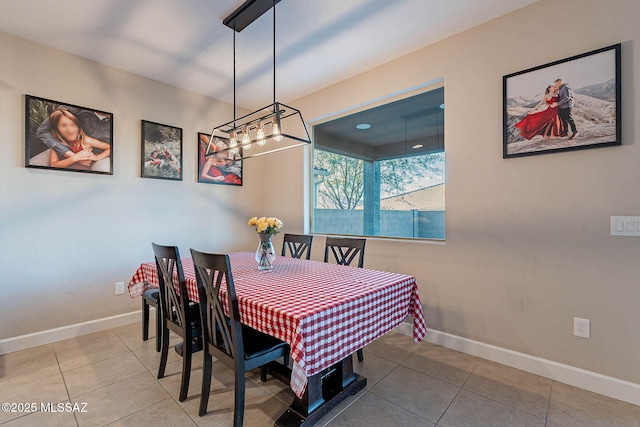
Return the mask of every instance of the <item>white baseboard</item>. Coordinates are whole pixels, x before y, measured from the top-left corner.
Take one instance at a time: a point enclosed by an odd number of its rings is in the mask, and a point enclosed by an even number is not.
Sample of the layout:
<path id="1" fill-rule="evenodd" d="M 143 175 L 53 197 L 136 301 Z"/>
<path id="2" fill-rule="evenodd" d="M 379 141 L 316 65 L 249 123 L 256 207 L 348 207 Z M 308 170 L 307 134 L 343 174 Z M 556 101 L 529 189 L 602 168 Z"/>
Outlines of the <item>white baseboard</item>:
<path id="1" fill-rule="evenodd" d="M 30 348 L 37 346 L 80 336 L 109 329 L 142 321 L 141 310 L 137 311 L 109 317 L 47 330 L 15 337 L 0 340 L 0 355 Z M 150 317 L 154 317 L 155 310 L 150 310 Z"/>
<path id="2" fill-rule="evenodd" d="M 599 394 L 640 406 L 640 385 L 549 360 L 495 346 L 439 331 L 428 329 L 425 340 L 429 342 L 528 372 Z M 409 336 L 413 336 L 413 325 L 406 322 L 397 327 L 396 331 Z"/>

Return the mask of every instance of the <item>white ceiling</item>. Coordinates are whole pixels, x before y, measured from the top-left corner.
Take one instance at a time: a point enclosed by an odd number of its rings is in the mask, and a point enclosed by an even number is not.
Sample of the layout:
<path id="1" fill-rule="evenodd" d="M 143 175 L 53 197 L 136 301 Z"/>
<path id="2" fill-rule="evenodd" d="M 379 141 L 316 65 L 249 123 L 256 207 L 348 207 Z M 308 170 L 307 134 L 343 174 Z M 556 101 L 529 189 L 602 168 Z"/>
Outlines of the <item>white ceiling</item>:
<path id="1" fill-rule="evenodd" d="M 217 99 L 233 103 L 233 31 L 222 24 L 222 20 L 242 4 L 242 0 L 0 0 L 0 30 L 36 42 Z M 318 90 L 524 6 L 538 0 L 282 0 L 276 7 L 276 99 L 281 102 L 287 102 Z M 255 110 L 273 101 L 273 15 L 271 10 L 236 35 L 236 94 L 238 106 Z"/>

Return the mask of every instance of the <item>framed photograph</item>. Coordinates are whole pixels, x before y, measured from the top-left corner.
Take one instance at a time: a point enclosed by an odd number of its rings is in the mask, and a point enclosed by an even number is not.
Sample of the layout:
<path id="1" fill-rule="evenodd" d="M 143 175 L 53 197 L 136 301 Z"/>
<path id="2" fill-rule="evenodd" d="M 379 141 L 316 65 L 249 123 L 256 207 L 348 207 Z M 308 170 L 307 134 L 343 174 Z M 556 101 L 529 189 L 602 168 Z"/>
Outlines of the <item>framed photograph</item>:
<path id="1" fill-rule="evenodd" d="M 142 130 L 141 135 L 141 176 L 144 178 L 149 178 L 173 180 L 182 180 L 182 129 L 180 128 L 142 120 L 141 125 Z"/>
<path id="2" fill-rule="evenodd" d="M 113 155 L 112 151 L 113 129 L 113 115 L 110 113 L 57 101 L 26 95 L 25 100 L 25 167 L 30 168 L 53 169 L 68 171 L 113 175 Z"/>
<path id="3" fill-rule="evenodd" d="M 215 138 L 211 140 L 210 134 L 198 133 L 198 182 L 203 183 L 220 184 L 242 186 L 242 160 L 234 158 L 233 154 L 229 150 L 225 150 L 227 147 L 224 141 Z"/>
<path id="4" fill-rule="evenodd" d="M 504 121 L 503 158 L 507 158 L 600 147 L 621 145 L 621 44 L 611 46 L 508 75 L 503 77 L 503 107 Z"/>

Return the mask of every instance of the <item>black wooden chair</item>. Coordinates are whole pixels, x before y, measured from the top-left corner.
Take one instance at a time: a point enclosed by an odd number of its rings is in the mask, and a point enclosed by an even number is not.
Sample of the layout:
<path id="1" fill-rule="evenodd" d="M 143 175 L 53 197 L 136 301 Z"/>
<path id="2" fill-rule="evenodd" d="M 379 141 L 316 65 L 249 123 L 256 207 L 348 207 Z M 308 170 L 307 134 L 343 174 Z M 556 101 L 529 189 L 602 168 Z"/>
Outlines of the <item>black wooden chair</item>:
<path id="1" fill-rule="evenodd" d="M 198 285 L 201 313 L 204 330 L 204 359 L 202 388 L 199 412 L 200 417 L 207 412 L 212 372 L 212 356 L 235 371 L 234 427 L 243 425 L 245 395 L 245 373 L 250 370 L 261 367 L 261 380 L 266 382 L 266 364 L 281 357 L 287 361 L 290 350 L 289 344 L 241 324 L 238 304 L 228 255 L 208 254 L 191 249 Z M 220 292 L 223 286 L 225 290 L 229 316 L 225 315 Z"/>
<path id="2" fill-rule="evenodd" d="M 285 256 L 287 252 L 287 247 L 289 250 L 289 252 L 293 258 L 304 258 L 308 260 L 310 259 L 311 252 L 311 248 L 313 236 L 311 235 L 306 235 L 290 234 L 286 233 L 284 236 L 281 256 Z"/>
<path id="3" fill-rule="evenodd" d="M 175 347 L 176 352 L 181 355 L 183 360 L 181 386 L 180 390 L 179 401 L 183 401 L 187 398 L 191 369 L 192 354 L 202 349 L 202 330 L 198 303 L 189 302 L 184 274 L 179 254 L 178 248 L 174 246 L 163 246 L 152 243 L 160 288 L 160 297 L 162 317 L 161 358 L 157 378 L 163 378 L 165 371 L 168 354 L 170 330 L 182 337 L 183 341 Z"/>
<path id="4" fill-rule="evenodd" d="M 142 294 L 142 311 L 143 315 L 142 336 L 143 341 L 148 340 L 149 334 L 148 330 L 149 328 L 149 311 L 151 305 L 156 309 L 156 351 L 161 352 L 161 327 L 162 325 L 160 305 L 160 293 L 159 289 L 149 289 Z"/>
<path id="5" fill-rule="evenodd" d="M 356 257 L 358 256 L 357 268 L 363 268 L 365 247 L 366 239 L 349 238 L 327 237 L 326 240 L 324 258 L 324 262 L 329 262 L 329 253 L 332 253 L 337 264 L 349 266 Z M 361 363 L 363 360 L 363 353 L 362 349 L 357 349 L 357 358 Z"/>

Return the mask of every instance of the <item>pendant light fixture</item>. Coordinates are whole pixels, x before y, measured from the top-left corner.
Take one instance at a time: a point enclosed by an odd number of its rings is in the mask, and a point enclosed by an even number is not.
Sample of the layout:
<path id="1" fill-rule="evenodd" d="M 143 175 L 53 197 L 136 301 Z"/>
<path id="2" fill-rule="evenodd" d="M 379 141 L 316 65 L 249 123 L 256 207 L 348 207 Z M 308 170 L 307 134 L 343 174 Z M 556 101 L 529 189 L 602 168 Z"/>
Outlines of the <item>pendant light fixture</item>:
<path id="1" fill-rule="evenodd" d="M 275 6 L 281 0 L 249 0 L 224 19 L 223 24 L 234 30 L 233 37 L 233 103 L 234 115 L 233 120 L 213 128 L 209 144 L 206 151 L 206 155 L 228 152 L 229 158 L 237 160 L 260 156 L 310 144 L 310 137 L 306 126 L 299 110 L 276 101 L 276 23 Z M 235 35 L 271 8 L 273 8 L 273 103 L 249 114 L 236 119 L 236 44 Z"/>

